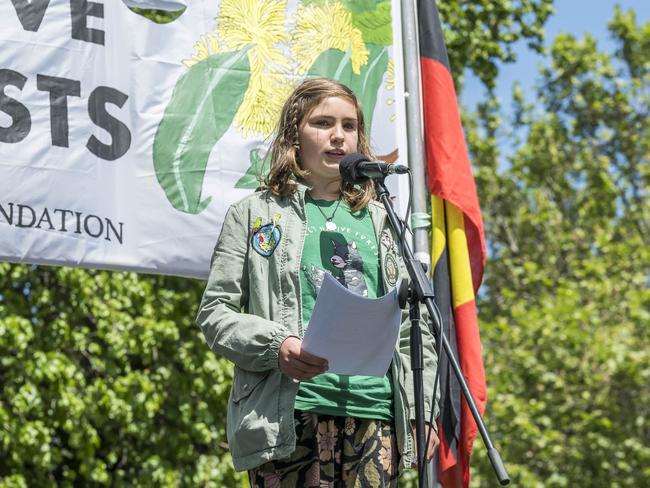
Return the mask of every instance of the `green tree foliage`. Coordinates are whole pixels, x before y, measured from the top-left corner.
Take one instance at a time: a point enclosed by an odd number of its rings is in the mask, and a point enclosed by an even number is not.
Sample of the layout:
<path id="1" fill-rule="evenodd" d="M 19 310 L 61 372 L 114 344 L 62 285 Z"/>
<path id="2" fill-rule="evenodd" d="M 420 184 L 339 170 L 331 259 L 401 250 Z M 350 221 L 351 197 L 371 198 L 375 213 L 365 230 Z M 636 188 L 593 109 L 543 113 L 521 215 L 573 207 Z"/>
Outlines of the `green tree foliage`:
<path id="1" fill-rule="evenodd" d="M 499 121 L 495 101 L 483 105 L 470 132 L 469 142 L 473 152 L 489 244 L 489 258 L 485 285 L 479 304 L 485 359 L 489 385 L 488 422 L 517 487 L 634 487 L 650 485 L 650 207 L 648 189 L 650 182 L 650 67 L 647 54 L 650 46 L 650 23 L 637 26 L 633 13 L 618 10 L 608 27 L 619 48 L 611 55 L 598 51 L 595 39 L 559 35 L 551 46 L 549 64 L 542 72 L 535 104 L 527 104 L 519 90 L 515 90 L 516 112 L 509 140 L 516 146 L 507 161 L 498 154 Z M 495 480 L 480 443 L 476 441 L 475 486 L 495 486 Z"/>
<path id="2" fill-rule="evenodd" d="M 224 415 L 231 374 L 229 366 L 210 352 L 193 321 L 202 286 L 196 281 L 122 273 L 64 268 L 35 267 L 0 263 L 0 384 L 0 486 L 14 487 L 33 486 L 234 486 L 236 482 L 226 447 Z"/>
<path id="3" fill-rule="evenodd" d="M 450 60 L 451 67 L 457 87 L 462 86 L 462 77 L 466 69 L 474 73 L 490 91 L 494 88 L 498 72 L 499 63 L 503 62 L 508 63 L 517 60 L 512 46 L 517 42 L 525 40 L 530 48 L 541 53 L 544 36 L 543 26 L 553 11 L 553 0 L 437 0 L 440 16 L 445 28 L 445 40 Z"/>

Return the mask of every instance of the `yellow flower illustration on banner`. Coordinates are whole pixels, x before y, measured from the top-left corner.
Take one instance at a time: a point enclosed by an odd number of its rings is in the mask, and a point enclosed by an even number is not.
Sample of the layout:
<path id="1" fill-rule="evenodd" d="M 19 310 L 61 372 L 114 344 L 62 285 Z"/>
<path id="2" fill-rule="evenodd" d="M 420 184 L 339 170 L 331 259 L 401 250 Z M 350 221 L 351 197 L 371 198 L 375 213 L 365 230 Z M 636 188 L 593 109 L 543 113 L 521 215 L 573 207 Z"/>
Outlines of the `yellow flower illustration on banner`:
<path id="1" fill-rule="evenodd" d="M 286 32 L 285 23 L 286 0 L 224 0 L 220 6 L 215 32 L 202 35 L 194 47 L 196 52 L 188 59 L 182 61 L 188 68 L 215 53 L 227 51 L 237 51 L 248 47 L 248 57 L 251 75 L 247 92 L 235 118 L 235 122 L 241 129 L 245 136 L 256 133 L 268 136 L 273 129 L 282 104 L 293 88 L 286 80 L 291 66 L 281 46 L 287 43 L 290 37 Z"/>
<path id="2" fill-rule="evenodd" d="M 387 65 L 385 77 L 386 85 L 385 84 L 386 90 L 394 90 L 396 85 L 395 70 L 395 63 L 393 59 L 389 59 Z"/>
<path id="3" fill-rule="evenodd" d="M 249 58 L 252 72 L 261 73 L 267 64 L 289 67 L 282 48 L 277 45 L 286 42 L 290 39 L 285 29 L 285 22 L 286 0 L 224 0 L 220 6 L 220 12 L 216 19 L 218 23 L 216 30 L 218 36 L 229 50 L 239 50 L 249 45 L 253 46 L 249 52 Z"/>
<path id="4" fill-rule="evenodd" d="M 201 35 L 198 41 L 194 45 L 195 53 L 190 58 L 182 60 L 182 63 L 189 68 L 197 63 L 206 59 L 211 55 L 224 51 L 220 46 L 217 37 L 209 32 L 207 34 Z"/>
<path id="5" fill-rule="evenodd" d="M 345 52 L 350 51 L 352 69 L 355 74 L 359 74 L 361 67 L 367 63 L 369 52 L 364 42 L 361 31 L 353 26 L 351 14 L 338 2 L 328 2 L 321 5 L 313 4 L 299 7 L 297 14 L 296 26 L 291 47 L 292 54 L 297 61 L 299 74 L 305 73 L 312 65 L 320 53 L 332 48 Z"/>
<path id="6" fill-rule="evenodd" d="M 245 136 L 253 132 L 268 136 L 272 131 L 282 105 L 292 88 L 285 80 L 290 66 L 281 45 L 289 40 L 285 27 L 286 0 L 273 1 L 263 0 L 224 0 L 221 4 L 217 22 L 216 34 L 228 50 L 238 50 L 252 45 L 248 53 L 251 75 L 249 87 L 235 119 Z"/>
<path id="7" fill-rule="evenodd" d="M 251 132 L 261 134 L 266 137 L 273 131 L 285 100 L 286 100 L 294 87 L 288 80 L 286 75 L 277 72 L 263 73 L 257 77 L 252 74 L 249 88 L 236 117 L 236 121 L 240 126 L 244 135 L 248 136 Z"/>
<path id="8" fill-rule="evenodd" d="M 395 90 L 396 85 L 395 70 L 395 63 L 393 59 L 389 59 L 387 65 L 385 77 L 385 89 L 389 92 Z M 386 98 L 386 105 L 394 105 L 396 101 L 395 98 Z M 392 122 L 396 121 L 397 116 L 394 112 L 388 119 Z"/>

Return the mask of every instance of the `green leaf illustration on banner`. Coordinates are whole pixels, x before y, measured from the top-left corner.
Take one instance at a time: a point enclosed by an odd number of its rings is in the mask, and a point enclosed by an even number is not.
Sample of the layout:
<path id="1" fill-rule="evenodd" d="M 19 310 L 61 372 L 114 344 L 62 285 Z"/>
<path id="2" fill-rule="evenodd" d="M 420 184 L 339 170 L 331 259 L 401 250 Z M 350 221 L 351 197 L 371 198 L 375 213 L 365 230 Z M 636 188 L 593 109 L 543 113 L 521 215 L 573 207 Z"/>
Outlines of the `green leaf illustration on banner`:
<path id="1" fill-rule="evenodd" d="M 153 22 L 159 24 L 166 24 L 170 23 L 174 21 L 182 15 L 185 11 L 185 9 L 173 12 L 147 9 L 131 8 L 133 12 L 144 17 Z"/>
<path id="2" fill-rule="evenodd" d="M 375 44 L 388 46 L 392 44 L 392 25 L 391 6 L 390 2 L 382 2 L 376 6 L 376 9 L 372 11 L 365 11 L 352 14 L 352 23 L 362 34 L 364 41 L 369 44 Z"/>
<path id="3" fill-rule="evenodd" d="M 186 8 L 182 8 L 175 10 L 165 10 L 150 8 L 142 8 L 131 6 L 131 2 L 127 2 L 123 0 L 123 3 L 133 12 L 155 23 L 162 24 L 171 23 L 181 16 L 186 10 Z"/>
<path id="4" fill-rule="evenodd" d="M 241 51 L 215 54 L 191 67 L 178 81 L 155 136 L 153 149 L 154 165 L 157 178 L 171 204 L 180 211 L 197 214 L 206 208 L 211 198 L 200 200 L 206 166 L 210 152 L 229 127 L 241 103 L 248 86 L 250 74 L 247 49 Z"/>
<path id="5" fill-rule="evenodd" d="M 368 44 L 369 55 L 367 63 L 363 65 L 358 75 L 353 73 L 350 52 L 343 52 L 337 49 L 330 49 L 322 53 L 316 60 L 307 74 L 311 77 L 327 77 L 336 79 L 351 88 L 359 99 L 364 111 L 367 133 L 371 133 L 372 118 L 378 95 L 378 91 L 388 64 L 388 52 L 386 47 L 372 44 Z"/>
<path id="6" fill-rule="evenodd" d="M 248 189 L 257 189 L 261 183 L 261 178 L 264 178 L 270 167 L 269 165 L 270 153 L 268 153 L 264 158 L 260 157 L 260 149 L 258 148 L 250 150 L 249 157 L 251 164 L 246 173 L 238 181 L 235 186 L 235 188 Z"/>
<path id="7" fill-rule="evenodd" d="M 354 14 L 357 13 L 375 10 L 378 4 L 386 2 L 384 0 L 340 0 L 340 3 L 349 11 Z"/>

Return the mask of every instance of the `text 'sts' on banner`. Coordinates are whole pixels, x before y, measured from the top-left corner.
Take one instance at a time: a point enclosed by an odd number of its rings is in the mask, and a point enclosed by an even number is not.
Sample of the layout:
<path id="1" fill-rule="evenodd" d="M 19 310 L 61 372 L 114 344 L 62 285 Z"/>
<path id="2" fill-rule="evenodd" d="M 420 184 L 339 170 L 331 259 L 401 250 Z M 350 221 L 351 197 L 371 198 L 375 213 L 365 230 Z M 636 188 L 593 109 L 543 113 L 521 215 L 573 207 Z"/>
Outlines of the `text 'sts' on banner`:
<path id="1" fill-rule="evenodd" d="M 395 160 L 404 139 L 401 99 L 401 47 L 392 43 L 399 38 L 399 5 L 388 2 L 329 2 L 252 0 L 131 0 L 6 0 L 0 3 L 0 260 L 142 271 L 200 277 L 206 277 L 212 250 L 228 205 L 253 191 L 267 167 L 267 149 L 282 103 L 304 77 L 323 76 L 339 79 L 358 94 L 370 127 L 373 150 L 387 160 Z M 148 8 L 169 10 L 170 16 L 149 18 L 143 14 Z"/>

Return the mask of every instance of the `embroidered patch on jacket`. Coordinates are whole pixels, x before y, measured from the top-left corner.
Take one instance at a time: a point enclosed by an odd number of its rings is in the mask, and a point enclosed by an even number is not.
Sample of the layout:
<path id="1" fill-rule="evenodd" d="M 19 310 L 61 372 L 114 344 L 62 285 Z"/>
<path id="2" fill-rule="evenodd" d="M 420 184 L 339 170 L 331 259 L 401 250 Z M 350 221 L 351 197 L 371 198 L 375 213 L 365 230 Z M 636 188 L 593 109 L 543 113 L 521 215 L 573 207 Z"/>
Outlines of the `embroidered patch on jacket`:
<path id="1" fill-rule="evenodd" d="M 272 255 L 280 242 L 281 238 L 281 230 L 277 223 L 281 219 L 281 215 L 277 214 L 273 218 L 272 222 L 264 225 L 261 224 L 262 220 L 260 216 L 257 218 L 252 230 L 251 245 L 257 253 L 264 257 L 268 257 Z"/>
<path id="2" fill-rule="evenodd" d="M 393 254 L 389 252 L 386 256 L 384 264 L 384 271 L 387 281 L 390 286 L 395 286 L 397 282 L 399 274 L 399 270 L 397 262 Z"/>
<path id="3" fill-rule="evenodd" d="M 380 240 L 381 246 L 385 248 L 388 252 L 393 246 L 394 242 L 391 234 L 389 230 L 385 230 L 381 233 Z"/>

